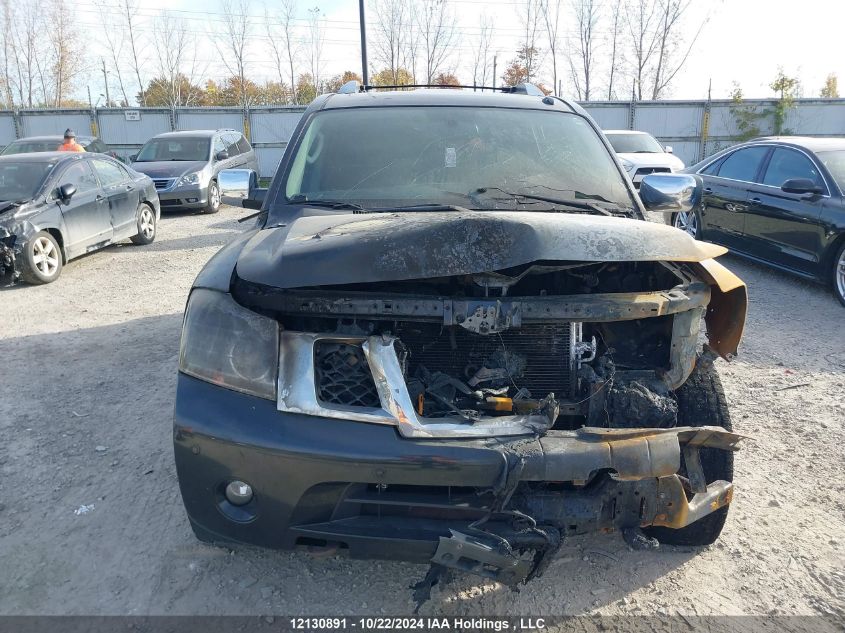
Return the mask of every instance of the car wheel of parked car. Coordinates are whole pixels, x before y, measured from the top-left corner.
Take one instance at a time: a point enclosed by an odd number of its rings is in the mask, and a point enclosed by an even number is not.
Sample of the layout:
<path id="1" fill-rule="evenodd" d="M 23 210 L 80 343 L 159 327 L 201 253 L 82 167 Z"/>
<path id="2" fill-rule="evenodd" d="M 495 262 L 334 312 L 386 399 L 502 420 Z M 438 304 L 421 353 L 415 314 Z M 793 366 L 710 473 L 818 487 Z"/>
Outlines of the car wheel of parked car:
<path id="1" fill-rule="evenodd" d="M 39 231 L 30 241 L 23 253 L 24 265 L 21 274 L 26 282 L 34 284 L 45 284 L 57 280 L 62 268 L 62 253 L 56 240 L 48 231 Z"/>
<path id="2" fill-rule="evenodd" d="M 711 364 L 699 364 L 684 384 L 675 392 L 678 403 L 678 426 L 717 426 L 731 432 L 732 428 L 727 404 L 722 385 L 715 367 Z M 645 533 L 658 539 L 661 543 L 688 546 L 700 546 L 712 544 L 717 539 L 723 528 L 730 506 L 725 506 L 681 529 L 658 527 L 647 528 Z M 717 481 L 733 481 L 734 452 L 710 448 L 700 449 L 700 458 L 707 484 Z M 686 476 L 686 469 L 681 456 L 681 466 L 680 475 Z"/>
<path id="3" fill-rule="evenodd" d="M 219 210 L 221 202 L 221 196 L 219 187 L 217 182 L 212 180 L 209 185 L 208 194 L 208 203 L 203 213 L 210 214 L 217 213 Z"/>
<path id="4" fill-rule="evenodd" d="M 833 289 L 839 301 L 845 306 L 845 243 L 843 243 L 835 257 L 833 269 Z"/>
<path id="5" fill-rule="evenodd" d="M 146 245 L 151 243 L 155 240 L 157 226 L 155 212 L 146 203 L 140 203 L 137 214 L 137 221 L 138 233 L 130 238 L 133 243 L 140 245 Z"/>
<path id="6" fill-rule="evenodd" d="M 695 209 L 688 212 L 680 212 L 675 214 L 673 220 L 673 226 L 688 233 L 693 238 L 697 239 L 699 235 L 699 219 Z"/>

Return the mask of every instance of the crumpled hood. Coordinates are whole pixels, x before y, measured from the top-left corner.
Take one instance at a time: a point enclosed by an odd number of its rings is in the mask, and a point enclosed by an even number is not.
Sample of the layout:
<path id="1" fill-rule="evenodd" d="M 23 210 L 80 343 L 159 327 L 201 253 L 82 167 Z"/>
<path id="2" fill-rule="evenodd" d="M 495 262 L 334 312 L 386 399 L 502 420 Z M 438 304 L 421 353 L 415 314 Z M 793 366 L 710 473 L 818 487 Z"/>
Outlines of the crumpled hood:
<path id="1" fill-rule="evenodd" d="M 190 173 L 201 171 L 208 164 L 203 161 L 155 161 L 151 162 L 135 162 L 131 164 L 132 169 L 139 172 L 147 175 L 153 178 L 175 178 Z"/>
<path id="2" fill-rule="evenodd" d="M 662 152 L 656 153 L 618 153 L 617 155 L 620 159 L 624 159 L 633 163 L 638 167 L 669 167 L 675 170 L 679 170 L 685 167 L 683 161 L 673 154 Z"/>
<path id="3" fill-rule="evenodd" d="M 563 261 L 703 261 L 728 252 L 723 247 L 693 240 L 688 234 L 669 226 L 640 220 L 570 214 L 490 211 L 486 212 L 411 212 L 300 217 L 287 226 L 258 231 L 244 246 L 236 266 L 237 275 L 244 280 L 279 288 L 288 288 L 438 277 L 495 271 L 542 260 Z"/>

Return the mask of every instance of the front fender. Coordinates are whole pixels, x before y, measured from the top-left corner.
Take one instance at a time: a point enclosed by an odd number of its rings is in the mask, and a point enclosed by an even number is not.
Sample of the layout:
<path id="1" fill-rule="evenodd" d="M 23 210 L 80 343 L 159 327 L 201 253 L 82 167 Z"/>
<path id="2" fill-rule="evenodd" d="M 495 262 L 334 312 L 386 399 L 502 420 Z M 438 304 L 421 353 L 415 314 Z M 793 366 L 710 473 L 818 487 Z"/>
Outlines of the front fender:
<path id="1" fill-rule="evenodd" d="M 736 356 L 738 347 L 743 335 L 747 313 L 748 298 L 746 285 L 740 278 L 714 259 L 708 259 L 691 265 L 711 287 L 711 298 L 705 317 L 709 347 L 727 361 Z"/>

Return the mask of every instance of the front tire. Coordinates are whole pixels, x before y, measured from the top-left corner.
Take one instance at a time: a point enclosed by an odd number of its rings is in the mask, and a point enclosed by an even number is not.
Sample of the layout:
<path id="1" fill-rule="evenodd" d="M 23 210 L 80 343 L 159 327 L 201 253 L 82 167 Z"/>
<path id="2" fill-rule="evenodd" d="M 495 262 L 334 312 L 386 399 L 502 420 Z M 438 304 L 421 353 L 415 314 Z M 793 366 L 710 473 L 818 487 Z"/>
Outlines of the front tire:
<path id="1" fill-rule="evenodd" d="M 219 211 L 221 203 L 221 196 L 219 186 L 216 181 L 212 180 L 209 184 L 207 201 L 207 205 L 203 212 L 207 214 L 214 214 Z"/>
<path id="2" fill-rule="evenodd" d="M 834 293 L 842 305 L 845 306 L 845 243 L 843 243 L 839 249 L 833 261 L 832 280 Z"/>
<path id="3" fill-rule="evenodd" d="M 718 426 L 732 432 L 732 426 L 722 385 L 715 367 L 711 364 L 704 365 L 698 364 L 686 382 L 675 392 L 678 403 L 678 426 Z M 730 505 L 723 507 L 683 528 L 651 527 L 644 530 L 649 536 L 657 538 L 661 543 L 685 546 L 700 546 L 709 545 L 716 541 L 724 526 Z M 733 481 L 734 452 L 711 448 L 702 448 L 700 452 L 700 458 L 707 484 L 716 481 Z M 686 471 L 682 456 L 679 474 L 685 475 Z"/>
<path id="4" fill-rule="evenodd" d="M 699 239 L 701 233 L 700 226 L 700 220 L 697 213 L 694 209 L 688 212 L 679 212 L 674 215 L 672 223 L 674 227 L 682 230 L 695 239 Z"/>
<path id="5" fill-rule="evenodd" d="M 59 277 L 62 267 L 62 254 L 56 239 L 48 231 L 40 231 L 33 236 L 26 246 L 23 255 L 24 265 L 21 272 L 22 279 L 31 284 L 44 284 L 53 282 Z"/>
<path id="6" fill-rule="evenodd" d="M 155 240 L 157 228 L 156 216 L 154 211 L 148 204 L 140 203 L 137 214 L 137 223 L 138 233 L 130 238 L 133 243 L 137 245 L 147 245 L 151 243 Z"/>

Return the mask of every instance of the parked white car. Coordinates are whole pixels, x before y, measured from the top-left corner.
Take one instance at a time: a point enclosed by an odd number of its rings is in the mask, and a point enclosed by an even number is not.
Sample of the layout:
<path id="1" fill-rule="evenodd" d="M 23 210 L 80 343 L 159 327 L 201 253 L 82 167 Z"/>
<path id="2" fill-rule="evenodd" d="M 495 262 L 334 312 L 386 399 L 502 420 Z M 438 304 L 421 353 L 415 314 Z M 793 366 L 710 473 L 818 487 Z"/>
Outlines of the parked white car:
<path id="1" fill-rule="evenodd" d="M 634 185 L 638 190 L 642 178 L 649 174 L 663 172 L 677 172 L 685 167 L 683 161 L 673 155 L 671 146 L 664 146 L 651 135 L 645 132 L 629 130 L 607 130 L 604 132 Z"/>

